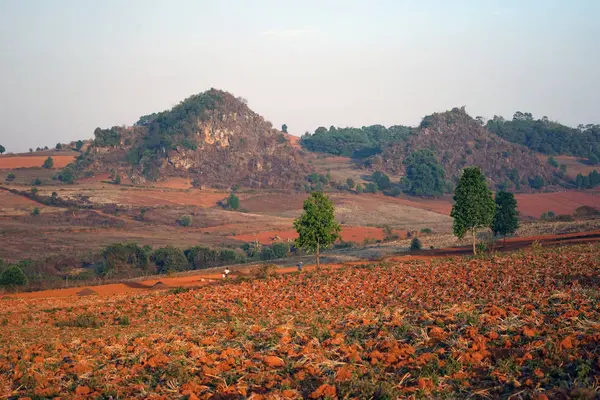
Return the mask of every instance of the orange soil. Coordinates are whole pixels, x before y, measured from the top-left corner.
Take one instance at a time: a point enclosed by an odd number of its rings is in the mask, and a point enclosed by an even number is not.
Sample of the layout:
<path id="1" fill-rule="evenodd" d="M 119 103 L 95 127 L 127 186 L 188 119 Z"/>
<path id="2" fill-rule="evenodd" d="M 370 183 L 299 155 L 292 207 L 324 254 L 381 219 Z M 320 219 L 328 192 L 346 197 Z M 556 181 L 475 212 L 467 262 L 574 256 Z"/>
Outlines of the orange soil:
<path id="1" fill-rule="evenodd" d="M 173 177 L 175 178 L 170 178 L 166 181 L 156 182 L 153 186 L 162 188 L 177 189 L 189 189 L 193 187 L 190 179 L 186 178 L 181 178 Z"/>
<path id="2" fill-rule="evenodd" d="M 291 134 L 287 134 L 288 139 L 293 148 L 301 148 L 299 141 L 300 141 L 300 137 Z"/>
<path id="3" fill-rule="evenodd" d="M 600 206 L 600 193 L 576 191 L 567 191 L 563 192 L 526 194 L 517 194 L 515 197 L 518 203 L 518 208 L 521 215 L 539 218 L 543 212 L 552 211 L 557 214 L 572 214 L 578 207 L 586 205 L 596 207 Z"/>
<path id="4" fill-rule="evenodd" d="M 24 168 L 41 167 L 48 156 L 0 156 L 0 169 L 9 169 Z M 54 168 L 62 168 L 74 160 L 75 156 L 52 156 L 54 164 Z"/>
<path id="5" fill-rule="evenodd" d="M 19 206 L 40 206 L 38 203 L 26 197 L 14 194 L 4 190 L 0 190 L 0 207 L 13 208 Z"/>
<path id="6" fill-rule="evenodd" d="M 341 236 L 344 241 L 362 242 L 366 239 L 372 239 L 379 240 L 383 239 L 383 232 L 381 228 L 372 227 L 342 226 Z M 292 229 L 293 230 L 277 231 L 265 231 L 254 234 L 239 235 L 231 237 L 234 239 L 246 242 L 250 242 L 256 240 L 263 244 L 272 244 L 274 236 L 278 235 L 281 240 L 294 239 L 297 237 L 296 231 Z"/>
<path id="7" fill-rule="evenodd" d="M 129 204 L 139 206 L 162 206 L 187 205 L 205 208 L 215 206 L 221 200 L 226 198 L 227 194 L 215 192 L 206 192 L 198 191 L 186 192 L 164 191 L 155 190 L 139 191 L 132 190 L 119 193 L 118 203 L 123 204 Z"/>

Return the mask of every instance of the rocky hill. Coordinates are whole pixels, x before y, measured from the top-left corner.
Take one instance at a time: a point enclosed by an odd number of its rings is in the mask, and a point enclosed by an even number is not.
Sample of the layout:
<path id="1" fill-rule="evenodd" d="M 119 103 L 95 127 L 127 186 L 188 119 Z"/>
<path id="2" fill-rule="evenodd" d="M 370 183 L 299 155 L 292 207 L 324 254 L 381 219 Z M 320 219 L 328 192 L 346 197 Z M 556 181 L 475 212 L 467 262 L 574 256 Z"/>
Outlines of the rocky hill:
<path id="1" fill-rule="evenodd" d="M 251 110 L 244 101 L 227 92 L 212 89 L 206 92 L 192 96 L 169 110 L 144 116 L 132 127 L 115 127 L 108 129 L 96 129 L 94 141 L 72 167 L 79 177 L 107 173 L 123 175 L 135 183 L 160 180 L 173 176 L 190 178 L 196 186 L 226 188 L 236 185 L 248 187 L 289 188 L 300 187 L 309 170 L 302 162 L 297 149 L 291 145 L 286 135 L 272 127 L 271 123 Z"/>
<path id="2" fill-rule="evenodd" d="M 406 140 L 387 147 L 382 154 L 372 157 L 370 162 L 373 167 L 400 175 L 404 172 L 403 159 L 413 151 L 428 148 L 433 151 L 443 166 L 446 174 L 446 178 L 456 182 L 462 168 L 472 165 L 479 166 L 494 184 L 526 189 L 531 181 L 537 177 L 543 179 L 545 184 L 556 180 L 551 170 L 539 160 L 534 152 L 521 145 L 510 143 L 491 133 L 478 122 L 467 114 L 464 108 L 455 108 L 450 111 L 433 114 L 424 118 L 420 125 Z"/>

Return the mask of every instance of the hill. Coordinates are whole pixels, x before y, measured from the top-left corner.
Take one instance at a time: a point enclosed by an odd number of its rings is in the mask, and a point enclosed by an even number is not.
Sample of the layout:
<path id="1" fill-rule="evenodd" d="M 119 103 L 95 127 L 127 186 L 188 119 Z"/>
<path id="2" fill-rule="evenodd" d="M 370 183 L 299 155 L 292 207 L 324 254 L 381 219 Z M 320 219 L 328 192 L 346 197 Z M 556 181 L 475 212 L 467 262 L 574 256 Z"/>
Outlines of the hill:
<path id="1" fill-rule="evenodd" d="M 412 152 L 423 149 L 431 149 L 444 168 L 447 180 L 457 181 L 459 173 L 465 166 L 474 165 L 480 167 L 495 185 L 525 189 L 529 183 L 536 187 L 541 180 L 545 183 L 556 181 L 552 171 L 544 165 L 532 151 L 523 146 L 511 143 L 490 133 L 477 121 L 468 115 L 463 108 L 455 108 L 450 111 L 430 115 L 425 117 L 418 128 L 403 142 L 397 142 L 388 147 L 379 155 L 371 157 L 369 162 L 372 167 L 398 174 L 404 172 L 403 160 Z"/>
<path id="2" fill-rule="evenodd" d="M 271 123 L 253 111 L 240 99 L 227 92 L 212 89 L 206 92 L 191 96 L 169 110 L 144 116 L 132 127 L 115 127 L 108 129 L 96 128 L 94 141 L 71 167 L 79 177 L 107 173 L 126 176 L 133 182 L 157 181 L 170 177 L 183 177 L 191 179 L 195 186 L 227 188 L 236 185 L 248 187 L 291 188 L 300 187 L 306 175 L 307 167 L 303 165 L 296 149 L 292 147 L 286 135 L 272 127 Z"/>

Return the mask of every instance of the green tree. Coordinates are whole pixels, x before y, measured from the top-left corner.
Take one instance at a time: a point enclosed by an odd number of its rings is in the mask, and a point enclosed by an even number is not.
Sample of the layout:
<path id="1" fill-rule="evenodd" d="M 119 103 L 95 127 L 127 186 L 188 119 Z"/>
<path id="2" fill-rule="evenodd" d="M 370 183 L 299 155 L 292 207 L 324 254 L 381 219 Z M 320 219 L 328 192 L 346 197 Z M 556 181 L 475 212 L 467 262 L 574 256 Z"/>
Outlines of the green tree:
<path id="1" fill-rule="evenodd" d="M 588 157 L 588 163 L 591 165 L 595 165 L 599 163 L 600 161 L 599 157 L 596 155 L 592 153 L 590 153 L 590 155 Z"/>
<path id="2" fill-rule="evenodd" d="M 22 286 L 27 285 L 28 281 L 26 276 L 22 269 L 15 265 L 10 266 L 0 274 L 0 285 L 5 286 L 11 288 L 18 286 Z"/>
<path id="3" fill-rule="evenodd" d="M 376 183 L 379 190 L 384 190 L 389 188 L 390 186 L 390 181 L 389 176 L 385 174 L 386 173 L 379 171 L 377 171 L 372 174 L 371 179 Z"/>
<path id="4" fill-rule="evenodd" d="M 282 125 L 282 130 L 284 133 L 288 133 L 288 126 L 285 124 Z"/>
<path id="5" fill-rule="evenodd" d="M 101 253 L 103 259 L 103 263 L 99 273 L 102 275 L 110 275 L 124 272 L 128 272 L 131 270 L 146 270 L 148 267 L 148 254 L 144 249 L 136 244 L 132 243 L 125 244 L 121 243 L 118 243 L 107 246 Z"/>
<path id="6" fill-rule="evenodd" d="M 62 149 L 62 145 L 61 143 L 57 143 L 56 145 L 56 149 L 58 150 Z"/>
<path id="7" fill-rule="evenodd" d="M 84 143 L 83 142 L 82 140 L 78 140 L 75 145 L 75 147 L 77 151 L 81 151 L 82 148 Z"/>
<path id="8" fill-rule="evenodd" d="M 228 207 L 234 210 L 236 210 L 240 208 L 240 200 L 238 196 L 233 193 L 231 193 L 228 198 L 227 203 Z"/>
<path id="9" fill-rule="evenodd" d="M 364 192 L 369 193 L 375 193 L 377 192 L 379 188 L 378 189 L 377 183 L 373 182 L 370 182 L 365 185 L 365 187 Z"/>
<path id="10" fill-rule="evenodd" d="M 476 254 L 476 231 L 481 228 L 490 226 L 494 218 L 496 207 L 491 190 L 488 188 L 485 177 L 482 172 L 478 167 L 468 167 L 463 170 L 455 190 L 454 199 L 455 203 L 452 208 L 451 215 L 454 219 L 453 224 L 453 232 L 459 238 L 463 238 L 468 231 L 471 231 L 473 239 L 473 253 Z"/>
<path id="11" fill-rule="evenodd" d="M 72 167 L 68 165 L 62 170 L 58 176 L 58 178 L 60 181 L 65 183 L 72 184 L 75 182 L 75 172 L 74 172 Z"/>
<path id="12" fill-rule="evenodd" d="M 496 193 L 495 197 L 496 209 L 495 215 L 491 227 L 492 230 L 495 235 L 502 235 L 505 241 L 506 236 L 514 233 L 517 229 L 519 225 L 519 214 L 517 210 L 517 202 L 513 194 L 505 191 L 501 191 Z"/>
<path id="13" fill-rule="evenodd" d="M 529 180 L 529 184 L 531 188 L 535 189 L 539 189 L 543 188 L 545 183 L 543 178 L 539 176 L 535 176 L 534 178 L 530 178 Z"/>
<path id="14" fill-rule="evenodd" d="M 358 194 L 362 194 L 364 191 L 363 187 L 360 183 L 356 185 L 356 191 Z"/>
<path id="15" fill-rule="evenodd" d="M 115 177 L 113 183 L 119 185 L 121 182 L 121 177 L 118 173 Z"/>
<path id="16" fill-rule="evenodd" d="M 192 216 L 190 215 L 184 215 L 180 217 L 179 221 L 178 221 L 180 225 L 184 227 L 188 227 L 192 225 Z"/>
<path id="17" fill-rule="evenodd" d="M 552 167 L 556 168 L 560 165 L 559 164 L 556 159 L 552 156 L 550 156 L 547 161 Z"/>
<path id="18" fill-rule="evenodd" d="M 38 216 L 40 213 L 40 209 L 37 207 L 33 208 L 33 209 L 31 213 L 32 216 Z"/>
<path id="19" fill-rule="evenodd" d="M 278 243 L 274 243 L 271 247 L 276 258 L 278 259 L 283 258 L 287 256 L 289 251 L 289 246 L 287 243 L 281 242 L 276 242 Z"/>
<path id="20" fill-rule="evenodd" d="M 405 167 L 406 173 L 401 182 L 406 193 L 413 196 L 440 196 L 444 193 L 445 185 L 445 175 L 444 170 L 432 151 L 428 149 L 424 149 L 411 153 L 403 162 Z"/>
<path id="21" fill-rule="evenodd" d="M 183 271 L 190 268 L 187 258 L 181 250 L 172 246 L 167 246 L 156 250 L 155 250 L 150 259 L 156 264 L 158 273 L 166 273 L 178 271 Z"/>
<path id="22" fill-rule="evenodd" d="M 296 245 L 301 248 L 311 251 L 315 251 L 317 268 L 320 268 L 320 250 L 328 247 L 332 244 L 340 237 L 339 233 L 341 229 L 339 224 L 335 221 L 335 207 L 328 197 L 321 192 L 313 192 L 305 201 L 303 207 L 304 211 L 302 215 L 294 221 L 294 226 L 299 236 L 296 240 Z"/>
<path id="23" fill-rule="evenodd" d="M 417 237 L 414 237 L 411 241 L 410 250 L 413 251 L 417 251 L 422 249 L 422 244 L 421 240 Z"/>
<path id="24" fill-rule="evenodd" d="M 355 183 L 353 179 L 351 178 L 347 178 L 347 179 L 346 183 L 349 189 L 353 189 L 355 187 Z"/>
<path id="25" fill-rule="evenodd" d="M 14 173 L 10 173 L 5 177 L 7 178 L 5 178 L 7 182 L 11 182 L 15 180 L 16 179 L 16 175 Z"/>
<path id="26" fill-rule="evenodd" d="M 52 157 L 48 157 L 44 162 L 42 166 L 42 167 L 46 169 L 50 169 L 53 168 L 53 159 Z"/>
<path id="27" fill-rule="evenodd" d="M 6 150 L 4 146 L 0 145 L 0 155 L 2 155 Z"/>
<path id="28" fill-rule="evenodd" d="M 41 179 L 38 177 L 39 178 L 35 178 L 32 182 L 32 185 L 35 186 L 40 186 L 42 183 Z"/>

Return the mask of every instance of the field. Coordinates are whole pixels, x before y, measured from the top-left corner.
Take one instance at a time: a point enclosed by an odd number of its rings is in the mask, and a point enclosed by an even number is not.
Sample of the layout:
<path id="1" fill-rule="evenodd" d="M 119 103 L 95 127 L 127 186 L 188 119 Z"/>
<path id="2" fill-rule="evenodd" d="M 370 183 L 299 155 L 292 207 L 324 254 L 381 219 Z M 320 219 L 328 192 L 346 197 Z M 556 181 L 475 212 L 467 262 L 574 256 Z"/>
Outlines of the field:
<path id="1" fill-rule="evenodd" d="M 576 157 L 568 156 L 553 156 L 559 164 L 563 164 L 567 166 L 567 170 L 566 174 L 570 179 L 574 180 L 578 174 L 587 175 L 594 170 L 600 171 L 600 166 L 587 165 L 580 159 Z M 541 155 L 537 156 L 544 162 L 547 162 L 548 156 Z"/>
<path id="2" fill-rule="evenodd" d="M 259 279 L 223 281 L 189 290 L 156 290 L 146 294 L 2 300 L 0 311 L 0 397 L 155 398 L 325 398 L 537 398 L 596 398 L 600 384 L 600 323 L 599 303 L 600 247 L 596 244 L 519 252 L 482 259 L 456 258 L 351 265 Z"/>
<path id="3" fill-rule="evenodd" d="M 0 169 L 13 169 L 24 168 L 41 167 L 48 156 L 30 155 L 5 155 L 0 157 Z M 51 154 L 54 164 L 53 168 L 62 168 L 74 160 L 75 156 L 71 155 L 57 155 Z"/>

